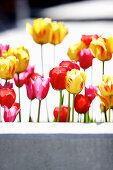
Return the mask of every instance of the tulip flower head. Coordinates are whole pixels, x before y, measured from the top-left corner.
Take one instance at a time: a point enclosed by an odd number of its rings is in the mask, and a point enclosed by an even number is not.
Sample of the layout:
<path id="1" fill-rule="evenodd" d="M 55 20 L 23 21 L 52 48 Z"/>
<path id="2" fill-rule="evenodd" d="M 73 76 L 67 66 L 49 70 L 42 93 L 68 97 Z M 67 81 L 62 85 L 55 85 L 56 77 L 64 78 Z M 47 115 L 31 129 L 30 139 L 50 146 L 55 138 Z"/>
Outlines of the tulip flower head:
<path id="1" fill-rule="evenodd" d="M 78 44 L 73 44 L 69 46 L 67 54 L 71 60 L 75 60 L 76 62 L 79 61 L 80 54 L 80 50 L 85 49 L 83 48 L 87 48 L 86 44 L 85 43 L 81 41 L 82 42 L 76 43 Z"/>
<path id="2" fill-rule="evenodd" d="M 64 23 L 58 22 L 52 22 L 52 33 L 51 42 L 50 43 L 55 45 L 60 44 L 68 33 L 67 27 L 66 29 L 65 26 L 62 24 Z"/>
<path id="3" fill-rule="evenodd" d="M 2 52 L 7 51 L 8 51 L 9 47 L 9 45 L 4 45 L 0 44 L 0 58 L 2 56 Z"/>
<path id="4" fill-rule="evenodd" d="M 87 88 L 86 86 L 85 89 L 85 95 L 88 96 L 88 97 L 90 100 L 92 102 L 96 96 L 95 91 L 97 94 L 98 89 L 97 86 L 93 86 L 91 85 Z"/>
<path id="5" fill-rule="evenodd" d="M 4 106 L 4 121 L 7 122 L 14 122 L 17 116 L 20 111 L 20 107 L 19 103 L 14 103 L 12 107 L 10 108 L 9 108 L 6 106 Z"/>
<path id="6" fill-rule="evenodd" d="M 81 41 L 83 41 L 88 47 L 93 39 L 98 39 L 100 37 L 96 34 L 92 35 L 82 35 Z"/>
<path id="7" fill-rule="evenodd" d="M 39 44 L 44 44 L 49 43 L 51 42 L 52 32 L 52 26 L 51 22 L 52 22 L 50 18 L 38 18 L 40 19 L 35 19 L 33 22 L 33 26 L 31 26 L 28 22 L 26 25 L 26 29 L 30 34 L 35 42 Z"/>
<path id="8" fill-rule="evenodd" d="M 75 109 L 76 112 L 80 113 L 84 113 L 84 114 L 89 111 L 89 108 L 91 103 L 88 97 L 84 95 L 80 94 L 77 94 L 75 97 L 74 105 Z"/>
<path id="9" fill-rule="evenodd" d="M 3 106 L 5 105 L 9 108 L 13 105 L 16 99 L 16 94 L 14 90 L 12 89 L 6 88 L 2 88 L 4 89 L 0 89 L 0 105 Z"/>
<path id="10" fill-rule="evenodd" d="M 103 75 L 103 79 L 102 80 L 98 86 L 99 89 L 102 96 L 112 96 L 113 94 L 113 74 L 108 76 L 107 75 Z"/>
<path id="11" fill-rule="evenodd" d="M 69 93 L 76 94 L 80 93 L 82 90 L 83 89 L 86 78 L 86 76 L 85 72 L 79 71 L 81 70 L 73 69 L 70 71 L 68 71 L 65 79 L 65 85 L 66 89 Z"/>
<path id="12" fill-rule="evenodd" d="M 79 57 L 80 66 L 81 68 L 86 69 L 90 67 L 91 65 L 92 67 L 93 56 L 89 48 L 85 49 L 84 49 L 80 51 L 80 59 Z"/>
<path id="13" fill-rule="evenodd" d="M 50 78 L 48 78 L 44 80 L 45 79 L 40 76 L 39 76 L 37 77 L 36 78 L 34 81 L 33 87 L 34 91 L 34 93 L 37 99 L 41 100 L 45 98 L 47 95 L 49 90 L 50 84 Z"/>
<path id="14" fill-rule="evenodd" d="M 65 77 L 68 70 L 70 70 L 70 68 L 61 66 L 59 67 L 54 67 L 51 71 L 50 69 L 49 75 L 51 84 L 53 89 L 57 90 L 61 90 L 65 89 Z"/>
<path id="15" fill-rule="evenodd" d="M 107 61 L 111 59 L 112 58 L 111 45 L 109 49 L 108 42 L 106 45 L 106 39 L 101 37 L 97 38 L 99 39 L 95 39 L 90 43 L 90 47 L 89 45 L 91 51 L 93 55 L 93 56 L 102 61 Z"/>
<path id="16" fill-rule="evenodd" d="M 7 82 L 7 88 L 12 89 L 13 87 L 13 83 Z M 0 83 L 0 89 L 2 89 L 6 87 L 6 83 L 2 86 Z"/>
<path id="17" fill-rule="evenodd" d="M 24 72 L 27 68 L 29 63 L 29 54 L 28 50 L 23 47 L 22 45 L 21 47 L 15 48 L 9 48 L 7 56 L 8 54 L 8 56 L 12 55 L 16 57 L 16 59 L 15 72 L 18 73 Z"/>
<path id="18" fill-rule="evenodd" d="M 59 66 L 63 66 L 68 67 L 71 71 L 72 69 L 76 69 L 80 70 L 80 68 L 78 64 L 74 61 L 62 61 L 59 65 Z"/>
<path id="19" fill-rule="evenodd" d="M 1 57 L 0 58 L 0 78 L 5 79 L 5 80 L 12 79 L 14 76 L 15 72 L 16 58 L 15 56 L 10 56 L 5 58 Z"/>
<path id="20" fill-rule="evenodd" d="M 61 109 L 59 122 L 66 122 L 68 111 L 68 107 L 67 106 L 63 106 L 62 104 Z M 57 122 L 57 120 L 59 111 L 59 107 L 55 107 L 54 111 L 53 112 L 54 117 Z M 68 122 L 70 119 L 70 111 L 69 114 L 69 119 Z M 70 109 L 71 111 L 71 108 Z"/>

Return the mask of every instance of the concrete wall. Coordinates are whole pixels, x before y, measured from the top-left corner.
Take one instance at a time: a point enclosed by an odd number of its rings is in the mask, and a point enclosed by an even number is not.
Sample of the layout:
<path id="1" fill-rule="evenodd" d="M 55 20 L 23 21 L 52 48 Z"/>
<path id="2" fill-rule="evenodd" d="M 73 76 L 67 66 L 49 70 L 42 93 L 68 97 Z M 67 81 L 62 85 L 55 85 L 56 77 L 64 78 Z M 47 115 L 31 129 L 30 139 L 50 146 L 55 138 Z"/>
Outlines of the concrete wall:
<path id="1" fill-rule="evenodd" d="M 6 123 L 1 124 L 0 135 L 0 170 L 60 170 L 113 170 L 113 124 L 85 124 L 87 125 L 81 124 L 73 124 L 65 123 L 63 124 L 53 123 L 46 124 L 40 123 L 41 124 L 31 123 L 30 124 L 26 123 L 22 124 L 18 123 L 10 124 Z"/>

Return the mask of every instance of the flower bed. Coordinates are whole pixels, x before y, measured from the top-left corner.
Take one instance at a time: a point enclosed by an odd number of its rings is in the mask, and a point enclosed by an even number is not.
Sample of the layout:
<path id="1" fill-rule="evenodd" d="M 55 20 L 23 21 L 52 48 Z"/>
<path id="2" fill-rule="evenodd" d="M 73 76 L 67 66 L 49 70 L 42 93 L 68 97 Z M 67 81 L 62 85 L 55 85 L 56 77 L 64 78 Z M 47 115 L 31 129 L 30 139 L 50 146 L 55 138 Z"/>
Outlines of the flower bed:
<path id="1" fill-rule="evenodd" d="M 27 49 L 23 47 L 14 47 L 14 48 L 1 45 L 1 65 L 0 76 L 2 79 L 6 79 L 6 83 L 5 85 L 3 80 L 0 92 L 1 94 L 1 106 L 5 106 L 2 110 L 2 114 L 3 116 L 2 121 L 14 121 L 17 115 L 19 114 L 19 122 L 24 115 L 20 112 L 26 112 L 26 110 L 23 111 L 23 105 L 21 101 L 21 109 L 18 104 L 14 104 L 15 101 L 19 101 L 19 105 L 22 98 L 26 100 L 23 94 L 27 93 L 27 96 L 33 104 L 36 97 L 39 101 L 39 107 L 35 102 L 35 105 L 29 105 L 29 111 L 27 107 L 27 114 L 28 116 L 27 121 L 39 122 L 41 117 L 45 114 L 47 118 L 46 121 L 58 121 L 85 122 L 94 122 L 98 120 L 92 115 L 92 108 L 95 107 L 93 99 L 97 96 L 101 99 L 102 103 L 101 108 L 99 108 L 99 112 L 102 112 L 102 119 L 98 121 L 108 122 L 112 122 L 112 115 L 111 111 L 112 105 L 112 82 L 113 76 L 103 76 L 103 80 L 101 82 L 102 74 L 99 80 L 100 84 L 95 84 L 92 77 L 94 73 L 90 71 L 95 68 L 92 65 L 92 63 L 98 62 L 98 64 L 103 64 L 103 75 L 105 74 L 104 69 L 105 64 L 112 58 L 112 49 L 113 37 L 107 37 L 106 39 L 104 35 L 91 34 L 89 35 L 82 35 L 79 37 L 79 41 L 74 44 L 69 46 L 68 42 L 68 49 L 64 51 L 71 57 L 64 61 L 60 60 L 53 66 L 47 71 L 46 70 L 45 64 L 49 64 L 44 61 L 45 51 L 45 47 L 49 47 L 50 43 L 54 45 L 54 47 L 52 46 L 55 51 L 52 56 L 56 60 L 58 53 L 58 45 L 69 36 L 70 30 L 68 29 L 61 23 L 54 22 L 47 18 L 45 19 L 40 19 L 34 20 L 33 27 L 27 24 L 27 28 L 32 36 L 34 41 L 38 44 L 33 43 L 33 48 L 35 48 L 35 56 L 37 48 L 42 57 L 37 60 L 40 66 L 42 63 L 42 71 L 35 71 L 33 66 L 28 64 L 32 57 L 29 58 L 29 53 Z M 11 84 L 8 84 L 7 80 L 13 77 L 16 85 L 19 92 L 16 91 L 17 98 L 10 88 L 12 88 Z M 35 113 L 30 109 L 36 107 L 37 107 L 37 112 L 34 117 L 31 115 Z M 54 109 L 49 107 L 49 113 L 48 111 L 48 102 L 50 107 L 50 105 L 54 105 Z M 57 92 L 60 91 L 60 102 L 58 102 L 59 97 Z M 87 86 L 87 82 L 90 80 L 90 85 L 93 84 L 92 86 Z M 42 108 L 41 106 L 45 101 L 45 108 Z M 50 114 L 52 114 L 55 116 L 50 119 Z M 87 69 L 92 75 L 87 74 Z M 6 85 L 10 90 L 5 90 Z M 52 102 L 53 96 L 56 101 Z M 97 93 L 97 85 L 99 89 Z M 101 60 L 99 63 L 97 59 Z M 98 101 L 98 108 L 100 104 Z M 25 84 L 24 88 L 21 87 Z M 46 101 L 44 98 L 47 96 Z M 62 42 L 62 48 L 64 45 Z M 23 88 L 25 93 L 21 89 Z"/>

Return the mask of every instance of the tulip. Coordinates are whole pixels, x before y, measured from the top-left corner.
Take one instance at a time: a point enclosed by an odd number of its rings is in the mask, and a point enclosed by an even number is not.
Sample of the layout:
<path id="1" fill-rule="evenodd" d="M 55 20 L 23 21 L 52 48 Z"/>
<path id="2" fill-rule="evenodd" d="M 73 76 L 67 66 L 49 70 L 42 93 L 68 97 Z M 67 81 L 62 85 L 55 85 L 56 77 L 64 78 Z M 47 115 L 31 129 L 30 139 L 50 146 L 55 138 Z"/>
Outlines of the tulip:
<path id="1" fill-rule="evenodd" d="M 4 89 L 0 89 L 0 105 L 3 106 L 5 105 L 9 108 L 13 105 L 16 99 L 16 94 L 14 90 L 12 89 L 6 88 L 2 88 Z"/>
<path id="2" fill-rule="evenodd" d="M 80 66 L 81 68 L 86 69 L 90 67 L 91 65 L 92 67 L 93 56 L 89 48 L 85 49 L 84 49 L 80 51 L 80 59 L 79 57 Z"/>
<path id="3" fill-rule="evenodd" d="M 15 48 L 9 48 L 7 56 L 8 54 L 8 56 L 12 55 L 16 57 L 16 63 L 15 72 L 18 73 L 24 72 L 27 68 L 29 63 L 29 53 L 27 49 L 25 49 L 22 45 L 21 47 Z"/>
<path id="4" fill-rule="evenodd" d="M 51 84 L 53 89 L 57 90 L 61 90 L 65 89 L 65 78 L 66 74 L 69 69 L 70 68 L 59 66 L 61 67 L 54 67 L 51 71 L 50 69 L 49 75 Z"/>
<path id="5" fill-rule="evenodd" d="M 67 27 L 66 29 L 65 26 L 62 24 L 64 23 L 58 22 L 52 22 L 52 35 L 50 43 L 55 45 L 60 44 L 68 33 Z"/>
<path id="6" fill-rule="evenodd" d="M 67 118 L 68 111 L 68 107 L 67 106 L 63 106 L 62 104 L 61 108 L 61 112 L 60 115 L 59 122 L 66 122 Z M 57 122 L 59 110 L 59 107 L 55 107 L 54 111 L 53 112 L 54 117 Z M 70 111 L 69 114 L 68 123 L 70 120 Z M 71 108 L 70 109 L 71 111 Z"/>
<path id="7" fill-rule="evenodd" d="M 13 83 L 7 82 L 7 88 L 12 89 L 13 87 Z M 6 83 L 2 86 L 0 83 L 0 89 L 2 89 L 6 87 Z"/>
<path id="8" fill-rule="evenodd" d="M 14 122 L 17 116 L 20 111 L 20 107 L 19 103 L 14 103 L 12 107 L 10 108 L 9 108 L 6 106 L 4 106 L 4 121 L 7 122 Z"/>
<path id="9" fill-rule="evenodd" d="M 7 51 L 8 51 L 9 47 L 9 45 L 4 45 L 0 44 L 0 58 L 2 56 L 2 52 Z"/>
<path id="10" fill-rule="evenodd" d="M 93 55 L 93 56 L 102 61 L 107 61 L 111 59 L 112 57 L 112 53 L 108 47 L 107 49 L 108 45 L 106 45 L 106 39 L 104 39 L 101 37 L 97 38 L 99 39 L 95 39 L 90 43 L 90 47 L 89 45 L 91 51 Z"/>
<path id="11" fill-rule="evenodd" d="M 83 48 L 87 48 L 86 44 L 85 43 L 81 41 L 82 42 L 80 42 L 76 44 L 70 45 L 68 50 L 67 54 L 71 60 L 75 60 L 76 62 L 79 61 L 80 54 L 80 50 L 85 49 Z"/>
<path id="12" fill-rule="evenodd" d="M 14 76 L 15 72 L 15 68 L 16 60 L 15 56 L 10 56 L 6 58 L 0 57 L 0 78 L 5 79 L 5 80 L 12 79 Z"/>
<path id="13" fill-rule="evenodd" d="M 80 70 L 80 68 L 78 64 L 74 61 L 62 61 L 59 65 L 59 66 L 63 66 L 68 67 L 71 71 L 72 69 L 76 69 Z"/>
<path id="14" fill-rule="evenodd" d="M 85 89 L 85 96 L 89 96 L 88 97 L 91 102 L 95 99 L 96 96 L 95 91 L 97 94 L 98 88 L 97 90 L 97 86 L 93 86 L 91 85 L 87 88 L 86 86 Z"/>
<path id="15" fill-rule="evenodd" d="M 42 19 L 44 18 L 38 18 L 40 19 L 35 19 L 33 22 L 33 26 L 32 26 L 28 23 L 26 24 L 26 28 L 27 32 L 29 32 L 35 42 L 39 44 L 44 44 L 49 43 L 51 42 L 52 32 L 52 25 L 51 20 L 50 18 L 46 18 Z"/>
<path id="16" fill-rule="evenodd" d="M 34 93 L 37 99 L 41 100 L 45 98 L 47 95 L 49 90 L 50 82 L 50 78 L 48 78 L 44 80 L 44 78 L 43 78 L 39 76 L 35 78 L 37 79 L 34 80 L 34 86 L 33 84 L 34 88 Z"/>
<path id="17" fill-rule="evenodd" d="M 103 74 L 103 78 L 98 87 L 100 91 L 100 93 L 104 96 L 112 96 L 113 94 L 113 74 L 108 76 L 104 75 Z"/>
<path id="18" fill-rule="evenodd" d="M 96 34 L 92 35 L 82 35 L 81 41 L 83 41 L 88 47 L 93 39 L 98 39 L 100 37 Z"/>
<path id="19" fill-rule="evenodd" d="M 74 105 L 75 109 L 76 112 L 80 113 L 84 113 L 84 114 L 89 111 L 89 109 L 91 102 L 87 96 L 81 94 L 77 94 L 75 97 Z"/>
<path id="20" fill-rule="evenodd" d="M 65 86 L 67 91 L 73 94 L 77 94 L 81 92 L 84 86 L 85 80 L 86 80 L 86 76 L 85 72 L 79 71 L 81 70 L 73 69 L 70 71 L 68 71 L 65 79 Z"/>

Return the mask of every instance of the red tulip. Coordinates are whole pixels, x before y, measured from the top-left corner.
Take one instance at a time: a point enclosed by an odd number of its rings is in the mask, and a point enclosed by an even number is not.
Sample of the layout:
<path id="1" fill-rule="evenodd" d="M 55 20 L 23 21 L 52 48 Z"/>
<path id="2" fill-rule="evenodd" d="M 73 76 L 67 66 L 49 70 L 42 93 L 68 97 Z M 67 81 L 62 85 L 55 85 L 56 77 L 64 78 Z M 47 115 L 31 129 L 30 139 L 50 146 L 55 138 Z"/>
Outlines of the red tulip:
<path id="1" fill-rule="evenodd" d="M 7 122 L 14 122 L 16 118 L 16 117 L 20 111 L 20 107 L 19 103 L 14 103 L 12 107 L 10 108 L 9 108 L 6 106 L 4 106 L 4 121 Z"/>
<path id="2" fill-rule="evenodd" d="M 9 47 L 9 45 L 4 45 L 0 44 L 0 56 L 1 58 L 2 51 L 8 51 Z"/>
<path id="3" fill-rule="evenodd" d="M 89 48 L 85 49 L 84 49 L 80 51 L 80 59 L 79 57 L 80 66 L 81 68 L 86 69 L 90 67 L 91 65 L 92 67 L 93 56 Z"/>
<path id="4" fill-rule="evenodd" d="M 5 105 L 9 108 L 13 105 L 16 99 L 16 94 L 14 90 L 15 89 L 4 88 L 2 89 L 0 89 L 0 102 L 1 106 L 4 106 Z"/>
<path id="5" fill-rule="evenodd" d="M 95 91 L 97 94 L 98 89 L 97 86 L 94 86 L 90 85 L 89 88 L 85 87 L 85 95 L 88 96 L 88 97 L 90 100 L 92 102 L 96 96 Z"/>
<path id="6" fill-rule="evenodd" d="M 50 80 L 52 87 L 56 90 L 61 90 L 65 89 L 65 77 L 68 70 L 69 72 L 69 68 L 67 67 L 59 66 L 61 67 L 56 67 L 51 70 L 50 70 L 49 74 Z"/>
<path id="7" fill-rule="evenodd" d="M 96 34 L 92 35 L 82 35 L 82 36 L 81 40 L 87 45 L 91 44 L 89 43 L 94 39 L 92 38 L 98 39 L 100 37 Z"/>
<path id="8" fill-rule="evenodd" d="M 13 83 L 7 82 L 7 88 L 11 89 L 12 87 L 13 89 Z M 6 83 L 2 86 L 0 83 L 0 89 L 1 89 L 5 88 L 6 84 Z"/>
<path id="9" fill-rule="evenodd" d="M 36 77 L 36 79 L 34 81 L 33 87 L 34 93 L 37 99 L 41 100 L 45 98 L 47 95 L 49 90 L 50 84 L 50 78 L 48 78 L 44 80 L 45 79 L 40 76 Z"/>
<path id="10" fill-rule="evenodd" d="M 88 97 L 81 94 L 77 94 L 75 97 L 74 105 L 75 109 L 76 112 L 80 113 L 84 113 L 85 114 L 88 110 L 89 112 L 90 103 L 91 103 Z"/>
<path id="11" fill-rule="evenodd" d="M 63 106 L 62 104 L 61 109 L 61 110 L 59 122 L 66 122 L 68 110 L 68 107 L 67 106 Z M 57 122 L 57 119 L 59 111 L 59 107 L 55 107 L 54 111 L 53 112 L 54 117 Z M 69 119 L 68 122 L 70 119 L 70 112 L 69 115 Z M 70 110 L 71 110 L 71 109 L 70 108 Z"/>
<path id="12" fill-rule="evenodd" d="M 80 68 L 78 64 L 74 61 L 63 61 L 58 65 L 61 66 L 65 66 L 69 68 L 71 69 L 69 70 L 73 69 L 77 69 L 80 70 Z"/>

